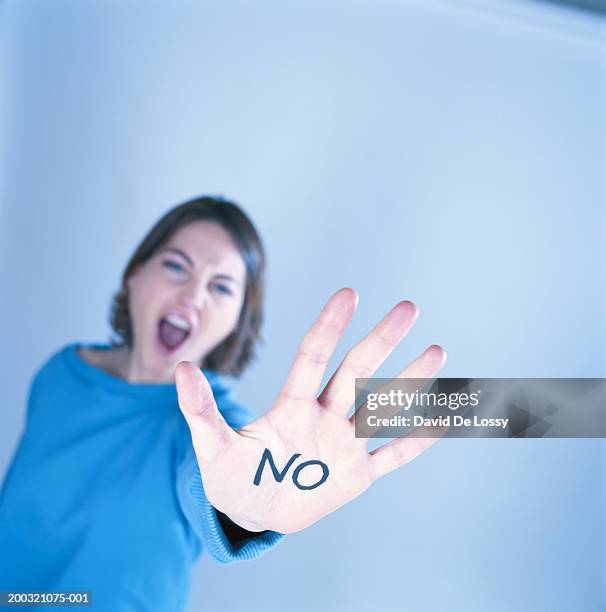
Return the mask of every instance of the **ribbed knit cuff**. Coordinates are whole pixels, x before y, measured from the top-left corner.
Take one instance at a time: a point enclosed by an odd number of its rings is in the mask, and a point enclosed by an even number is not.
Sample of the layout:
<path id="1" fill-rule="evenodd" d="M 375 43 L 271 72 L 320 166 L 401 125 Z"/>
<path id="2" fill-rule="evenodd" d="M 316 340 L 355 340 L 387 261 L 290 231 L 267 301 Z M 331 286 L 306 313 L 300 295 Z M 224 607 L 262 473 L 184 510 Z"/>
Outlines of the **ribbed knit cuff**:
<path id="1" fill-rule="evenodd" d="M 231 542 L 222 527 L 216 510 L 207 499 L 204 491 L 198 463 L 194 455 L 193 459 L 184 471 L 184 477 L 178 485 L 186 489 L 181 496 L 182 500 L 192 499 L 192 504 L 186 503 L 182 504 L 186 516 L 206 546 L 209 552 L 216 561 L 226 564 L 244 560 L 252 560 L 258 558 L 266 551 L 274 547 L 285 535 L 278 532 L 267 530 L 236 542 Z"/>

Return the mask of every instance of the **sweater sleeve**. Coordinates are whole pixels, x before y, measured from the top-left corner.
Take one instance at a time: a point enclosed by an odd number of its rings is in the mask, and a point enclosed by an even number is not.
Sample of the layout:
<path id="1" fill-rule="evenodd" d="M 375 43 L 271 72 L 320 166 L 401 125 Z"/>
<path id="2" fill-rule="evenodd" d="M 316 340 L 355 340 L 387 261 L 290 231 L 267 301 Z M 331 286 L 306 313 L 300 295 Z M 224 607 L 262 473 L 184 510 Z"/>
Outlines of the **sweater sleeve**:
<path id="1" fill-rule="evenodd" d="M 250 532 L 242 528 L 212 506 L 206 497 L 198 464 L 189 434 L 189 443 L 184 461 L 179 466 L 177 476 L 177 492 L 181 508 L 186 518 L 213 558 L 220 563 L 227 564 L 244 560 L 252 560 L 258 558 L 268 550 L 276 546 L 285 535 L 274 531 Z M 231 392 L 225 396 L 216 398 L 220 411 L 231 427 L 238 428 L 253 420 L 254 416 L 249 410 L 235 401 Z"/>

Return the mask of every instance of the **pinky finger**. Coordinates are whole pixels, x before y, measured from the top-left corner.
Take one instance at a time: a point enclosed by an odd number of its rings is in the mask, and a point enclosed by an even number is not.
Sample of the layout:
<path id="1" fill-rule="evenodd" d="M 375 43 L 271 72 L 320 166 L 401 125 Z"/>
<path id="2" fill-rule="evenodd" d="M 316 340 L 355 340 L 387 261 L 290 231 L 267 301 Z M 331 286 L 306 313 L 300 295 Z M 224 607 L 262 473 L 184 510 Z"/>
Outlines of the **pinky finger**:
<path id="1" fill-rule="evenodd" d="M 402 466 L 410 462 L 445 435 L 449 428 L 447 427 L 427 427 L 424 426 L 413 429 L 406 437 L 396 439 L 369 453 L 370 457 L 371 471 L 371 476 L 373 481 Z"/>

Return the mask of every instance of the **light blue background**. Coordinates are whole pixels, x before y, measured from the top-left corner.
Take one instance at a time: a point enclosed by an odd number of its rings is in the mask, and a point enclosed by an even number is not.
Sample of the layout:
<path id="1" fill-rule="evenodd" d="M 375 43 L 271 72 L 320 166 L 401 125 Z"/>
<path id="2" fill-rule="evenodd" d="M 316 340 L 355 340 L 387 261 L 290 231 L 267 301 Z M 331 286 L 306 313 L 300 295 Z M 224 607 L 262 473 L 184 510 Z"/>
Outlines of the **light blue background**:
<path id="1" fill-rule="evenodd" d="M 606 25 L 597 17 L 533 2 L 500 1 L 148 2 L 10 1 L 0 7 L 1 250 L 2 424 L 0 431 L 0 475 L 7 466 L 21 433 L 28 382 L 45 357 L 69 340 L 106 340 L 108 304 L 126 260 L 144 233 L 167 208 L 194 195 L 210 193 L 237 199 L 252 216 L 264 237 L 269 257 L 266 342 L 261 358 L 238 385 L 239 396 L 259 414 L 267 409 L 283 381 L 298 342 L 330 293 L 343 285 L 357 288 L 361 304 L 329 369 L 398 299 L 413 299 L 421 309 L 417 325 L 377 374 L 393 375 L 431 343 L 442 343 L 450 356 L 441 376 L 606 377 L 605 261 L 606 207 Z M 591 611 L 604 609 L 604 443 L 596 440 L 445 440 L 409 465 L 377 482 L 362 496 L 309 529 L 290 537 L 260 561 L 222 568 L 206 558 L 196 567 L 191 609 L 281 611 Z"/>

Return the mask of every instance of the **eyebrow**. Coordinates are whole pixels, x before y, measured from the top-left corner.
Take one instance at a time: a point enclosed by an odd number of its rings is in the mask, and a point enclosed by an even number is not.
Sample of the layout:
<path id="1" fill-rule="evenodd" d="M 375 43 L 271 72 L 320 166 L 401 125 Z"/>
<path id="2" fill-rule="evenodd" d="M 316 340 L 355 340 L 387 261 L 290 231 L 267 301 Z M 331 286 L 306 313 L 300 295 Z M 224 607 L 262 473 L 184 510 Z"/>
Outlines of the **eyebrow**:
<path id="1" fill-rule="evenodd" d="M 179 255 L 188 262 L 193 269 L 196 266 L 192 260 L 185 252 L 178 248 L 174 247 L 166 247 L 162 250 L 172 252 Z M 240 284 L 231 276 L 227 274 L 220 273 L 215 275 L 213 277 L 231 281 L 236 284 Z"/>
<path id="2" fill-rule="evenodd" d="M 163 250 L 173 252 L 179 255 L 188 262 L 191 267 L 195 267 L 194 263 L 192 260 L 186 253 L 179 249 L 174 247 L 167 247 Z"/>

